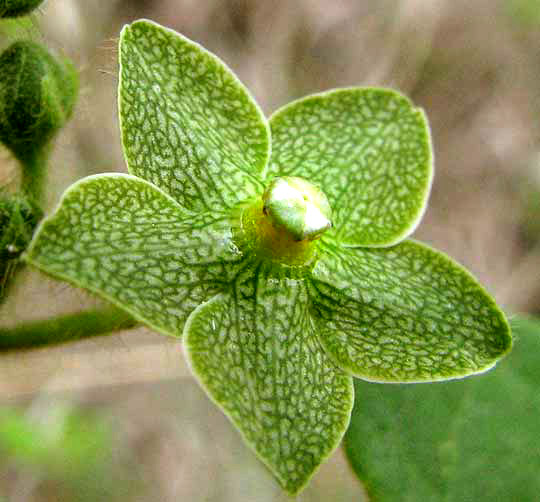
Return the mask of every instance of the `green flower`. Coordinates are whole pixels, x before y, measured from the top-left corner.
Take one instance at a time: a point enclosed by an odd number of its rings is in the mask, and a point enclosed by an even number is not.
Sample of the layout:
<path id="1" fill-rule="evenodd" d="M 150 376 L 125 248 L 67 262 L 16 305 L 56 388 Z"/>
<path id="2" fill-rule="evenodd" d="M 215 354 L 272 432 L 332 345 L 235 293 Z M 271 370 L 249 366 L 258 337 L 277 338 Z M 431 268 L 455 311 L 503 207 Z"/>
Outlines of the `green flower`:
<path id="1" fill-rule="evenodd" d="M 429 132 L 424 113 L 395 91 L 372 88 L 341 89 L 314 95 L 287 105 L 266 119 L 244 87 L 220 60 L 185 37 L 145 20 L 123 28 L 120 44 L 120 122 L 124 151 L 130 174 L 104 174 L 83 179 L 68 189 L 55 213 L 43 222 L 25 258 L 42 270 L 100 294 L 159 332 L 183 337 L 185 353 L 195 376 L 289 493 L 297 493 L 339 443 L 348 425 L 353 401 L 352 376 L 379 382 L 415 382 L 451 379 L 486 371 L 512 346 L 507 322 L 495 303 L 469 273 L 442 254 L 407 238 L 423 215 L 432 179 L 432 159 Z"/>

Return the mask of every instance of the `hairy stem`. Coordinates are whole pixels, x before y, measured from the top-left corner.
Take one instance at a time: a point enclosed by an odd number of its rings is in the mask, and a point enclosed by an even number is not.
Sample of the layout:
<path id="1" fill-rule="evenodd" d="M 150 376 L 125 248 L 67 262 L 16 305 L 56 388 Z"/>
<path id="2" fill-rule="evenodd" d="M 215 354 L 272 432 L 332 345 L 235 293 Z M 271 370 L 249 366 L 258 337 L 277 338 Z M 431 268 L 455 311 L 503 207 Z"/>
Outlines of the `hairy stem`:
<path id="1" fill-rule="evenodd" d="M 29 151 L 28 155 L 19 158 L 22 168 L 22 180 L 21 187 L 23 192 L 29 196 L 36 206 L 42 208 L 44 203 L 45 188 L 47 167 L 48 158 L 49 158 L 50 147 L 47 146 L 41 149 Z"/>
<path id="2" fill-rule="evenodd" d="M 139 323 L 125 312 L 115 307 L 110 306 L 99 309 L 94 309 L 73 314 L 60 316 L 49 319 L 22 323 L 12 328 L 0 328 L 0 351 L 23 349 L 47 345 L 51 345 L 109 334 L 113 332 L 133 327 Z"/>

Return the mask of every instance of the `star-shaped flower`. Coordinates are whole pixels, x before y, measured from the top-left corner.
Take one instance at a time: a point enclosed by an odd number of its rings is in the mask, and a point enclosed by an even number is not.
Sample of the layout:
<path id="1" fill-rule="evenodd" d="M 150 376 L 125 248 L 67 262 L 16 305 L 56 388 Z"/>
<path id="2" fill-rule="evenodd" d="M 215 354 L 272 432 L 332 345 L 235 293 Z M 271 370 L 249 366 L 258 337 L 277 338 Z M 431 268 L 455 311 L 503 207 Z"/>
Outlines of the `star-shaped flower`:
<path id="1" fill-rule="evenodd" d="M 424 113 L 395 91 L 372 88 L 338 89 L 295 101 L 273 114 L 268 121 L 240 82 L 220 60 L 195 43 L 147 20 L 124 27 L 120 43 L 120 127 L 129 174 L 104 174 L 83 179 L 68 189 L 54 214 L 44 221 L 25 259 L 47 272 L 96 292 L 162 333 L 183 337 L 185 352 L 194 375 L 288 492 L 297 493 L 339 443 L 347 427 L 353 401 L 352 376 L 379 382 L 418 382 L 451 379 L 487 370 L 512 346 L 506 318 L 474 278 L 446 256 L 407 238 L 423 215 L 432 179 L 432 159 L 429 132 Z"/>

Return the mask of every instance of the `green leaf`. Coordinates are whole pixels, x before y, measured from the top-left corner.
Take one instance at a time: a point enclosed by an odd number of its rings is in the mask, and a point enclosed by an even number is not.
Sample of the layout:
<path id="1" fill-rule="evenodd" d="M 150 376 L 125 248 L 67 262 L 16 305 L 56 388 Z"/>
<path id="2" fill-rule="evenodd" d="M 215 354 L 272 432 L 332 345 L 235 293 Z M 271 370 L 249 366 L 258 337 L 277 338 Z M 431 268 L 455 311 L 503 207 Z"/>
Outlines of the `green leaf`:
<path id="1" fill-rule="evenodd" d="M 122 453 L 122 445 L 117 430 L 107 411 L 97 414 L 94 409 L 82 406 L 78 409 L 73 409 L 63 404 L 55 404 L 56 396 L 49 396 L 37 413 L 27 412 L 27 406 L 19 409 L 0 407 L 0 468 L 5 475 L 13 472 L 39 480 L 37 486 L 30 488 L 29 492 L 36 493 L 36 498 L 42 498 L 44 493 L 48 499 L 75 502 L 94 502 L 101 499 L 110 502 L 132 500 L 140 496 L 142 471 Z M 3 474 L 2 481 L 2 493 L 15 492 L 10 486 L 16 486 Z M 0 496 L 0 501 L 7 502 L 9 498 Z"/>
<path id="2" fill-rule="evenodd" d="M 269 153 L 269 130 L 264 116 L 245 88 L 223 62 L 200 46 L 177 33 L 149 21 L 138 21 L 122 29 L 120 45 L 120 82 L 119 95 L 120 121 L 124 151 L 130 173 L 148 180 L 168 193 L 188 210 L 204 211 L 231 207 L 263 190 L 258 177 L 266 164 Z"/>
<path id="3" fill-rule="evenodd" d="M 413 107 L 408 99 L 392 90 L 369 88 L 352 88 L 331 91 L 306 97 L 287 105 L 273 114 L 270 120 L 272 139 L 272 154 L 266 178 L 277 176 L 300 176 L 319 186 L 327 196 L 334 214 L 334 224 L 342 244 L 380 247 L 395 244 L 411 233 L 420 221 L 426 206 L 433 174 L 430 133 L 423 111 Z"/>
<path id="4" fill-rule="evenodd" d="M 41 468 L 65 475 L 74 471 L 84 472 L 84 468 L 94 467 L 96 463 L 106 461 L 108 456 L 103 454 L 109 450 L 112 437 L 112 433 L 103 420 L 93 416 L 87 410 L 84 414 L 80 411 L 64 409 L 59 405 L 52 416 L 56 427 L 54 431 L 44 424 L 10 408 L 0 408 L 0 449 L 3 458 L 8 456 L 22 464 L 36 468 Z"/>
<path id="5" fill-rule="evenodd" d="M 415 241 L 406 241 L 394 247 L 382 249 L 345 248 L 335 244 L 328 238 L 323 238 L 321 257 L 314 268 L 311 289 L 314 317 L 322 343 L 336 363 L 342 368 L 355 376 L 368 380 L 386 382 L 415 382 L 451 379 L 485 371 L 493 366 L 500 357 L 511 349 L 511 337 L 507 321 L 492 299 L 468 272 L 445 255 Z"/>
<path id="6" fill-rule="evenodd" d="M 44 0 L 0 0 L 0 18 L 4 18 L 17 17 L 25 15 L 29 13 L 38 7 Z"/>
<path id="7" fill-rule="evenodd" d="M 195 310 L 188 320 L 185 330 L 186 353 L 193 371 L 211 397 L 238 428 L 246 441 L 275 475 L 285 490 L 293 494 L 301 490 L 321 463 L 338 445 L 348 424 L 353 395 L 351 378 L 335 367 L 321 349 L 308 314 L 307 292 L 304 283 L 293 279 L 273 277 L 262 266 L 247 269 L 228 292 L 219 295 Z"/>
<path id="8" fill-rule="evenodd" d="M 97 293 L 130 313 L 137 319 L 164 333 L 176 336 L 181 334 L 186 319 L 193 309 L 222 290 L 235 274 L 235 268 L 242 260 L 242 256 L 232 242 L 230 217 L 222 214 L 203 214 L 187 218 L 182 208 L 168 196 L 149 183 L 129 175 L 109 174 L 88 177 L 78 182 L 66 191 L 56 212 L 45 220 L 38 230 L 24 259 L 46 272 Z"/>
<path id="9" fill-rule="evenodd" d="M 540 364 L 540 322 L 519 319 L 511 323 L 517 339 L 512 353 L 491 372 L 472 379 L 427 385 L 378 385 L 355 381 L 356 399 L 350 427 L 345 438 L 345 447 L 353 468 L 367 488 L 372 502 L 455 502 L 536 501 L 540 492 L 540 439 L 538 418 L 540 414 Z"/>

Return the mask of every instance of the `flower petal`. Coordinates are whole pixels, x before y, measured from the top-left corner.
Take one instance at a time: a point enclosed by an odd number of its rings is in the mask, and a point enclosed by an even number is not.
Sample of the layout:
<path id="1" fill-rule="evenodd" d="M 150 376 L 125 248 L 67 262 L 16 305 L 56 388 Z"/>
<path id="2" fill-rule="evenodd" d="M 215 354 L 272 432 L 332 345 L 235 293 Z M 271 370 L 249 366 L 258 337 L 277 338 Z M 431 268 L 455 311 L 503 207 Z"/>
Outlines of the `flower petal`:
<path id="1" fill-rule="evenodd" d="M 353 397 L 352 379 L 334 366 L 320 346 L 309 317 L 307 292 L 303 283 L 290 279 L 269 278 L 264 270 L 259 268 L 247 270 L 231 291 L 217 296 L 193 312 L 186 325 L 184 340 L 187 356 L 193 371 L 211 397 L 238 428 L 246 441 L 269 468 L 287 491 L 293 494 L 301 490 L 321 463 L 337 446 L 348 425 Z"/>
<path id="2" fill-rule="evenodd" d="M 221 215 L 204 214 L 188 218 L 175 201 L 148 182 L 129 175 L 115 174 L 88 177 L 71 186 L 63 196 L 58 209 L 40 225 L 25 257 L 27 261 L 46 272 L 97 293 L 130 313 L 137 319 L 164 333 L 176 336 L 181 334 L 186 319 L 193 309 L 222 290 L 235 274 L 234 270 L 241 262 L 242 256 L 232 243 L 231 224 L 228 217 Z"/>
<path id="3" fill-rule="evenodd" d="M 266 177 L 283 176 L 300 176 L 321 187 L 328 198 L 334 214 L 334 225 L 337 229 L 340 240 L 344 245 L 379 247 L 395 244 L 411 234 L 421 219 L 426 206 L 433 175 L 430 133 L 424 113 L 403 96 L 392 90 L 372 88 L 352 88 L 331 91 L 306 97 L 283 107 L 271 116 L 272 153 Z"/>
<path id="4" fill-rule="evenodd" d="M 267 121 L 257 105 L 237 78 L 217 57 L 178 33 L 143 19 L 123 28 L 120 41 L 120 76 L 119 97 L 120 123 L 124 151 L 130 173 L 148 180 L 172 196 L 186 209 L 194 211 L 206 211 L 230 207 L 260 191 L 258 176 L 266 164 L 269 154 L 269 134 Z"/>
<path id="5" fill-rule="evenodd" d="M 492 367 L 511 347 L 511 337 L 507 321 L 494 302 L 470 274 L 446 256 L 419 243 L 408 240 L 392 248 L 378 249 L 343 248 L 327 239 L 322 243 L 323 253 L 313 270 L 313 278 L 310 289 L 313 306 L 313 317 L 323 344 L 338 365 L 355 376 L 368 380 L 384 382 L 415 382 L 451 379 L 482 372 Z"/>

